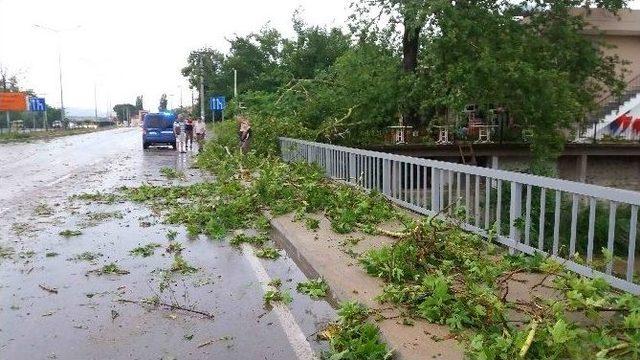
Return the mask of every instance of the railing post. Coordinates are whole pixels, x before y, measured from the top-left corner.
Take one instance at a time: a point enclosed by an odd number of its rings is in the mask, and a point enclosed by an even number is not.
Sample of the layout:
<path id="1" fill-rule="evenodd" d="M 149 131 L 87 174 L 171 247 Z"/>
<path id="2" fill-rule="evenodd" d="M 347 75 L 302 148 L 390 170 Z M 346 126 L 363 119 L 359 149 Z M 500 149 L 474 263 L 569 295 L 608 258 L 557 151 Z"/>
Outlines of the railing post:
<path id="1" fill-rule="evenodd" d="M 391 171 L 390 160 L 388 159 L 383 159 L 382 168 L 382 190 L 384 195 L 391 196 Z"/>
<path id="2" fill-rule="evenodd" d="M 349 153 L 349 176 L 348 181 L 351 182 L 356 183 L 356 155 L 353 153 Z"/>
<path id="3" fill-rule="evenodd" d="M 440 170 L 432 167 L 431 170 L 431 210 L 436 213 L 440 211 Z"/>
<path id="4" fill-rule="evenodd" d="M 513 242 L 513 247 L 509 247 L 509 253 L 514 254 L 516 245 L 520 240 L 520 231 L 516 225 L 516 220 L 521 217 L 522 205 L 522 184 L 511 182 L 510 210 L 509 212 L 510 217 L 509 224 L 510 224 L 509 237 Z"/>

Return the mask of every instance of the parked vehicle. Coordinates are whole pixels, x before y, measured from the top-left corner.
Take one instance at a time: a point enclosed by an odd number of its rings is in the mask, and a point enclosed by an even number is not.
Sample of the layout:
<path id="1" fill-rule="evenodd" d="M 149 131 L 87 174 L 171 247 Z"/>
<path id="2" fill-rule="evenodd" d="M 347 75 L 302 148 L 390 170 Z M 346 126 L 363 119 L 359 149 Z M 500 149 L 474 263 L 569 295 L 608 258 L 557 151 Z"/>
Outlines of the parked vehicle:
<path id="1" fill-rule="evenodd" d="M 142 140 L 143 148 L 146 149 L 152 145 L 169 145 L 176 149 L 176 139 L 173 128 L 173 125 L 176 119 L 175 113 L 150 113 L 145 115 L 142 124 Z"/>
<path id="2" fill-rule="evenodd" d="M 62 122 L 57 120 L 55 121 L 53 121 L 51 127 L 55 129 L 59 129 L 62 128 Z"/>

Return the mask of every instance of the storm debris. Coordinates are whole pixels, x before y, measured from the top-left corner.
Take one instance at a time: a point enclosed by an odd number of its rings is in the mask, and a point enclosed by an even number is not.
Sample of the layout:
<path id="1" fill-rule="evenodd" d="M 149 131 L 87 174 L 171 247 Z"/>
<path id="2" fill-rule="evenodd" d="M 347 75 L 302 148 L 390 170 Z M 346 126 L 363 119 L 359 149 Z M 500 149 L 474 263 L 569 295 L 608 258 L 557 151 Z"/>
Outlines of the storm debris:
<path id="1" fill-rule="evenodd" d="M 87 251 L 84 252 L 73 257 L 66 260 L 75 261 L 87 261 L 91 262 L 96 260 L 98 258 L 103 256 L 103 254 L 95 252 Z"/>
<path id="2" fill-rule="evenodd" d="M 60 236 L 67 237 L 72 237 L 81 235 L 83 233 L 79 230 L 71 230 L 67 229 L 60 232 L 59 233 Z"/>
<path id="3" fill-rule="evenodd" d="M 178 304 L 171 304 L 160 301 L 160 297 L 155 296 L 151 298 L 144 299 L 140 301 L 122 298 L 117 300 L 118 302 L 125 303 L 131 303 L 141 305 L 150 305 L 156 307 L 162 307 L 167 308 L 171 310 L 179 310 L 197 314 L 213 320 L 215 316 L 213 314 L 203 311 L 191 308 L 184 307 Z"/>
<path id="4" fill-rule="evenodd" d="M 150 243 L 143 246 L 139 246 L 135 248 L 130 251 L 130 254 L 136 256 L 148 257 L 154 254 L 155 249 L 160 247 L 163 246 L 157 243 Z"/>
<path id="5" fill-rule="evenodd" d="M 129 274 L 129 271 L 119 268 L 118 265 L 112 262 L 112 263 L 103 266 L 102 268 L 98 269 L 91 270 L 87 273 L 94 273 L 98 275 L 106 275 L 110 274 L 117 275 L 124 275 Z"/>
<path id="6" fill-rule="evenodd" d="M 46 291 L 50 293 L 57 294 L 58 294 L 58 289 L 53 287 L 49 287 L 41 284 L 39 284 L 39 286 L 41 289 Z"/>

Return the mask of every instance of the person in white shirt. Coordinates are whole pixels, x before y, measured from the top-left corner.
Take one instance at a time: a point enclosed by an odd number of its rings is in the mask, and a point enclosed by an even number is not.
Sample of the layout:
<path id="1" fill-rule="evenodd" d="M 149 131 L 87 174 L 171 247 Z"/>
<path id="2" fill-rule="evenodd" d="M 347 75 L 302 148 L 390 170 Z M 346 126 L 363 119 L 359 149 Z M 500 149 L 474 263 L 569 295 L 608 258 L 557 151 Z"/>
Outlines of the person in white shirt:
<path id="1" fill-rule="evenodd" d="M 185 128 L 184 117 L 181 113 L 177 119 L 174 123 L 174 133 L 176 137 L 176 141 L 177 145 L 176 150 L 182 153 L 186 153 L 186 133 Z"/>
<path id="2" fill-rule="evenodd" d="M 194 129 L 197 145 L 198 143 L 198 151 L 199 153 L 203 149 L 205 136 L 206 136 L 206 127 L 205 123 L 202 119 L 198 119 L 198 120 L 195 124 Z"/>

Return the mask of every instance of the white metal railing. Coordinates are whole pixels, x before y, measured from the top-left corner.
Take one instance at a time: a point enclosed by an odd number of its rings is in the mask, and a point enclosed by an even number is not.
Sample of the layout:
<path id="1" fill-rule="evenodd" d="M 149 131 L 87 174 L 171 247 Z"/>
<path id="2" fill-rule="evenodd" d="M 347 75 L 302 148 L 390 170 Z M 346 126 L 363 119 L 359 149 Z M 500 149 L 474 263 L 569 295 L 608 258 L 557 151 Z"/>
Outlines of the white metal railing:
<path id="1" fill-rule="evenodd" d="M 301 161 L 318 164 L 329 177 L 343 180 L 370 190 L 377 190 L 399 205 L 425 215 L 449 215 L 459 206 L 465 209 L 463 228 L 486 237 L 490 228 L 496 229 L 496 241 L 508 247 L 510 252 L 520 251 L 529 254 L 540 252 L 549 255 L 576 273 L 593 278 L 602 277 L 614 287 L 636 294 L 640 294 L 635 258 L 638 210 L 640 203 L 640 192 L 624 190 L 520 173 L 405 156 L 280 137 L 282 159 L 288 162 Z M 604 256 L 605 252 L 616 255 L 612 257 Z"/>

